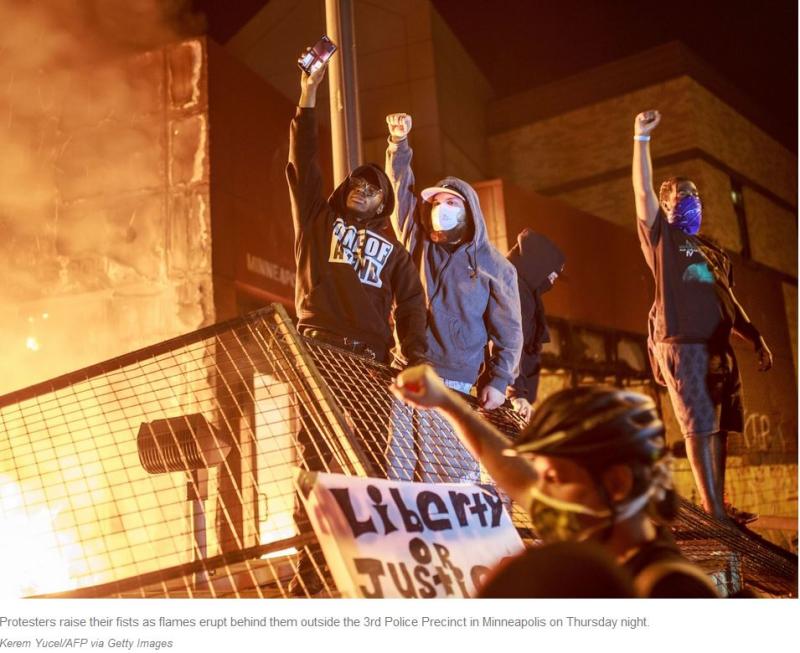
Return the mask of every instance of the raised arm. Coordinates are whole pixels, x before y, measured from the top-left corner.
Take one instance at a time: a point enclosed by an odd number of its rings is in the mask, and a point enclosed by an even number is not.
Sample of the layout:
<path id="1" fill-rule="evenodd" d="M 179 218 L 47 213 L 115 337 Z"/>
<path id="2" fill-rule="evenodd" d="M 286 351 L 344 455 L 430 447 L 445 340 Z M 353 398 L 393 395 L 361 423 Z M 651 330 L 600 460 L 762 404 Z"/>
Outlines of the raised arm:
<path id="1" fill-rule="evenodd" d="M 504 403 L 507 386 L 513 382 L 517 375 L 523 343 L 520 303 L 516 269 L 510 263 L 499 274 L 499 278 L 492 280 L 488 305 L 484 317 L 490 342 L 490 356 L 487 362 L 488 382 L 479 390 L 479 398 L 483 407 L 490 410 L 498 407 Z"/>
<path id="2" fill-rule="evenodd" d="M 506 451 L 512 446 L 508 438 L 473 410 L 459 397 L 447 388 L 432 368 L 426 365 L 409 368 L 399 375 L 391 389 L 395 396 L 420 409 L 437 409 L 451 424 L 464 445 L 484 466 L 489 474 L 513 500 L 526 506 L 530 498 L 528 490 L 537 480 L 536 472 L 524 458 L 505 455 Z"/>
<path id="3" fill-rule="evenodd" d="M 296 238 L 303 229 L 319 212 L 321 206 L 326 200 L 323 193 L 322 173 L 319 166 L 318 151 L 318 139 L 315 106 L 317 90 L 324 77 L 327 67 L 327 63 L 310 74 L 301 72 L 301 91 L 296 114 L 291 123 L 289 145 L 289 159 L 286 170 L 287 180 L 289 185 L 292 214 Z"/>
<path id="4" fill-rule="evenodd" d="M 410 115 L 402 113 L 389 114 L 386 118 L 390 136 L 386 152 L 385 171 L 392 184 L 396 197 L 395 207 L 391 217 L 392 225 L 399 241 L 411 252 L 416 246 L 416 242 L 418 226 L 415 214 L 417 201 L 414 190 L 414 176 L 411 167 L 413 152 L 408 142 L 408 135 L 412 127 L 412 119 Z"/>
<path id="5" fill-rule="evenodd" d="M 659 201 L 653 187 L 652 174 L 652 165 L 650 153 L 650 143 L 651 133 L 660 122 L 661 117 L 659 111 L 646 111 L 636 115 L 634 130 L 632 177 L 637 217 L 649 230 L 655 222 L 659 206 Z"/>

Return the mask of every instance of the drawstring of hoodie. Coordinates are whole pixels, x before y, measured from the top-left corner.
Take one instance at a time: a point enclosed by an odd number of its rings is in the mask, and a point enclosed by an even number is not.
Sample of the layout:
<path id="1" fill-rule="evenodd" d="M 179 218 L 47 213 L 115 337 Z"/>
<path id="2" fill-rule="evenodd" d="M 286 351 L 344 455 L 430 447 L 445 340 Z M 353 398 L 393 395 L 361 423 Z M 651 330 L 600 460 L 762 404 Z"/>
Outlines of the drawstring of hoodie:
<path id="1" fill-rule="evenodd" d="M 359 267 L 363 267 L 366 262 L 364 256 L 364 252 L 366 241 L 366 228 L 362 227 L 357 229 L 357 238 L 356 255 Z"/>
<path id="2" fill-rule="evenodd" d="M 478 276 L 478 267 L 477 246 L 474 239 L 467 247 L 466 253 L 468 257 L 470 268 L 470 278 L 475 280 Z"/>

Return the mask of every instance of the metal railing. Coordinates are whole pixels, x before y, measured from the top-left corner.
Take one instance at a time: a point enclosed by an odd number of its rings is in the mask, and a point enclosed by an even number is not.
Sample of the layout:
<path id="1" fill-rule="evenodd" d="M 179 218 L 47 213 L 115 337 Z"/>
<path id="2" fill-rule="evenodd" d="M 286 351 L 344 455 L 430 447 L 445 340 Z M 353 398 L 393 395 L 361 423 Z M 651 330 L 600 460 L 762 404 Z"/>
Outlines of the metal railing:
<path id="1" fill-rule="evenodd" d="M 14 571 L 4 585 L 12 596 L 115 597 L 272 597 L 337 595 L 315 537 L 295 499 L 293 467 L 402 480 L 491 482 L 461 445 L 448 423 L 435 413 L 412 410 L 387 392 L 396 370 L 298 334 L 283 308 L 277 305 L 0 397 L 0 522 Z M 775 595 L 796 595 L 796 557 L 748 533 L 723 527 L 686 501 L 674 529 L 686 554 L 710 572 L 726 593 L 748 583 Z M 522 425 L 515 412 L 505 407 L 483 415 L 513 439 Z M 525 540 L 534 540 L 525 512 L 512 505 L 513 519 Z"/>

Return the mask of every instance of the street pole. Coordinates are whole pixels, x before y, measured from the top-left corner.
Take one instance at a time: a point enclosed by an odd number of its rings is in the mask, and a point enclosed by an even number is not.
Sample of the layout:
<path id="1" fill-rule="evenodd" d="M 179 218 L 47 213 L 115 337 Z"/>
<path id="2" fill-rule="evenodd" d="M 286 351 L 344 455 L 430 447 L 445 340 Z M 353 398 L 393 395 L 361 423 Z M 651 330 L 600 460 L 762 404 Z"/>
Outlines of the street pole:
<path id="1" fill-rule="evenodd" d="M 354 18 L 354 0 L 325 0 L 327 33 L 331 39 L 339 48 L 338 52 L 332 57 L 328 73 L 330 96 L 330 106 L 334 186 L 338 186 L 347 176 L 349 172 L 360 164 L 362 159 L 356 61 Z"/>

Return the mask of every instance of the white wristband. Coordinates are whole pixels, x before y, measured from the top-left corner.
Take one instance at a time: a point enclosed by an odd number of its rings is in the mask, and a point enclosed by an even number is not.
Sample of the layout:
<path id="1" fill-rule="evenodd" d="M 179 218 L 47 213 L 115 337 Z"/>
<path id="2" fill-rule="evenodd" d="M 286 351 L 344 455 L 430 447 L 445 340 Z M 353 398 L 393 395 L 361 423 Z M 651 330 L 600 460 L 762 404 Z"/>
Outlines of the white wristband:
<path id="1" fill-rule="evenodd" d="M 650 135 L 640 134 L 635 134 L 633 137 L 634 140 L 644 142 L 650 141 L 651 139 Z"/>

